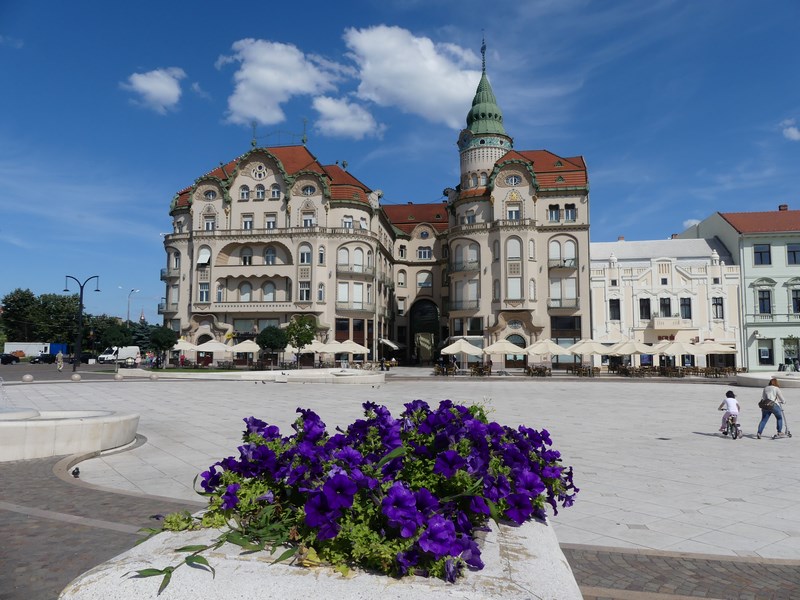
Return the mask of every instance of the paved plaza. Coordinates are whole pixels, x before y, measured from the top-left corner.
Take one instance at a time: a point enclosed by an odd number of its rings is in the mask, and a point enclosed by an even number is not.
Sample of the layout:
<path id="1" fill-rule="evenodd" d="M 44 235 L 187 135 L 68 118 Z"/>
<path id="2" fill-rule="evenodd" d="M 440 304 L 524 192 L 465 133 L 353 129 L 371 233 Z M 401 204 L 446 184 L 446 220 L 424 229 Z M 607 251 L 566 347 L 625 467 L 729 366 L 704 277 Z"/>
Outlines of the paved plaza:
<path id="1" fill-rule="evenodd" d="M 573 465 L 579 493 L 576 504 L 551 520 L 586 598 L 800 598 L 800 543 L 800 472 L 796 439 L 756 439 L 758 388 L 734 388 L 742 407 L 743 439 L 732 441 L 717 433 L 721 414 L 716 409 L 730 384 L 702 380 L 674 382 L 647 380 L 500 377 L 483 380 L 434 378 L 428 369 L 401 368 L 392 371 L 383 385 L 288 384 L 213 380 L 178 381 L 137 379 L 5 385 L 9 405 L 43 410 L 102 409 L 141 414 L 139 432 L 147 441 L 131 450 L 81 462 L 80 481 L 65 482 L 48 473 L 55 461 L 23 461 L 0 465 L 0 475 L 13 471 L 24 489 L 26 463 L 38 465 L 27 487 L 51 488 L 49 509 L 23 499 L 35 495 L 0 493 L 0 515 L 8 528 L 22 535 L 26 517 L 56 520 L 72 512 L 58 503 L 58 496 L 77 493 L 104 498 L 95 520 L 114 522 L 113 500 L 95 487 L 126 492 L 121 504 L 140 498 L 149 510 L 158 510 L 152 502 L 191 507 L 199 498 L 192 490 L 193 477 L 221 458 L 234 454 L 241 438 L 244 417 L 254 415 L 289 432 L 298 406 L 315 410 L 331 430 L 362 416 L 361 404 L 366 401 L 382 402 L 398 415 L 404 402 L 419 398 L 434 404 L 445 397 L 461 403 L 484 403 L 491 409 L 491 418 L 503 424 L 547 428 L 566 465 Z M 791 428 L 795 405 L 800 408 L 800 389 L 786 389 L 787 415 Z M 0 588 L 0 600 L 22 597 Z M 10 558 L 7 547 L 0 551 L 0 565 Z M 32 510 L 52 510 L 51 516 Z M 773 420 L 766 431 L 774 434 Z"/>

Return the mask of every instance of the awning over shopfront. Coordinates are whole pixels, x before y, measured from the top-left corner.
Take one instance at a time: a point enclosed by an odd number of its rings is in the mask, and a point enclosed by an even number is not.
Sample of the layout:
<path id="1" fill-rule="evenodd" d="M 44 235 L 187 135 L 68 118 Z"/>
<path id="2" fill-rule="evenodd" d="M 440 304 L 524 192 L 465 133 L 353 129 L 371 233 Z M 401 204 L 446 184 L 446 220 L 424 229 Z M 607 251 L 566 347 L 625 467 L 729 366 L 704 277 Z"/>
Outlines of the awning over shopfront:
<path id="1" fill-rule="evenodd" d="M 397 343 L 388 339 L 383 338 L 379 338 L 379 342 L 384 345 L 393 350 L 399 350 L 401 345 Z"/>

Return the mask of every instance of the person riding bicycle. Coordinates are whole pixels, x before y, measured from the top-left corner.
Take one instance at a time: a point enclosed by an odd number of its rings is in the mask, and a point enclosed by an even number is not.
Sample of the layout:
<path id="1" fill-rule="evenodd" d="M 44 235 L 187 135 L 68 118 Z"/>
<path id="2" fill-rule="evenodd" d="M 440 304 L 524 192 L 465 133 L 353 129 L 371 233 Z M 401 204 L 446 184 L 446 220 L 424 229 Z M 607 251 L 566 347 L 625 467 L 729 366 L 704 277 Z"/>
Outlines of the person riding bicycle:
<path id="1" fill-rule="evenodd" d="M 725 411 L 722 418 L 721 426 L 719 431 L 725 433 L 727 430 L 727 421 L 730 416 L 734 416 L 737 421 L 740 408 L 733 391 L 728 390 L 725 398 L 718 408 L 718 410 L 723 410 Z"/>

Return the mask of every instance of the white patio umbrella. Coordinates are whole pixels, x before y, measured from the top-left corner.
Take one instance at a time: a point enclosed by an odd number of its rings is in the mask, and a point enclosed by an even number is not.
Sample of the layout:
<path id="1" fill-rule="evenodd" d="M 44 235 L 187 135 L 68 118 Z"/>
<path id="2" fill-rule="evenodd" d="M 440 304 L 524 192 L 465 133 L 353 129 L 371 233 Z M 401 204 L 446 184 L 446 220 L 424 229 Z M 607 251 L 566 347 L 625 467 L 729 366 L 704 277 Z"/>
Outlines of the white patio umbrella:
<path id="1" fill-rule="evenodd" d="M 345 352 L 342 348 L 342 343 L 335 340 L 333 340 L 324 344 L 323 348 L 319 352 L 337 354 L 335 353 Z"/>
<path id="2" fill-rule="evenodd" d="M 261 351 L 261 347 L 255 342 L 251 340 L 246 340 L 230 347 L 230 351 L 237 353 L 253 353 L 255 354 Z"/>
<path id="3" fill-rule="evenodd" d="M 198 348 L 195 345 L 183 339 L 179 339 L 176 343 L 172 348 L 173 351 L 178 351 L 182 352 L 189 351 L 194 351 Z"/>
<path id="4" fill-rule="evenodd" d="M 639 354 L 656 354 L 657 351 L 653 345 L 648 344 L 634 340 L 624 340 L 624 341 L 617 343 L 608 350 L 607 354 L 614 356 L 619 356 Z"/>
<path id="5" fill-rule="evenodd" d="M 687 355 L 695 355 L 702 354 L 701 349 L 695 344 L 688 342 L 683 342 L 675 340 L 661 345 L 656 346 L 656 353 L 663 354 L 674 356 Z"/>
<path id="6" fill-rule="evenodd" d="M 219 353 L 222 352 L 232 352 L 232 347 L 225 344 L 221 342 L 214 340 L 210 340 L 200 345 L 196 346 L 195 350 L 205 352 Z"/>
<path id="7" fill-rule="evenodd" d="M 352 354 L 364 354 L 366 355 L 370 353 L 370 349 L 366 347 L 351 340 L 347 340 L 341 343 L 342 348 L 339 352 L 344 352 Z"/>
<path id="8" fill-rule="evenodd" d="M 594 354 L 601 355 L 608 355 L 610 347 L 598 341 L 591 339 L 583 339 L 568 348 L 570 352 L 576 355 L 590 355 Z"/>
<path id="9" fill-rule="evenodd" d="M 310 343 L 304 346 L 303 349 L 304 352 L 312 352 L 316 353 L 325 352 L 325 348 L 326 344 L 316 339 Z"/>
<path id="10" fill-rule="evenodd" d="M 466 363 L 464 355 L 480 356 L 484 353 L 482 349 L 470 343 L 465 338 L 458 338 L 456 341 L 441 349 L 441 354 L 450 355 L 460 354 L 461 355 L 462 364 Z"/>
<path id="11" fill-rule="evenodd" d="M 524 349 L 524 352 L 531 355 L 543 355 L 547 354 L 558 355 L 565 355 L 572 354 L 568 349 L 557 344 L 552 339 L 545 339 L 539 340 L 531 344 Z"/>
<path id="12" fill-rule="evenodd" d="M 710 354 L 733 354 L 737 353 L 736 348 L 722 344 L 712 340 L 708 340 L 695 345 L 699 352 L 705 355 Z"/>
<path id="13" fill-rule="evenodd" d="M 505 339 L 501 339 L 483 349 L 483 354 L 521 355 L 525 353 L 525 349 Z"/>

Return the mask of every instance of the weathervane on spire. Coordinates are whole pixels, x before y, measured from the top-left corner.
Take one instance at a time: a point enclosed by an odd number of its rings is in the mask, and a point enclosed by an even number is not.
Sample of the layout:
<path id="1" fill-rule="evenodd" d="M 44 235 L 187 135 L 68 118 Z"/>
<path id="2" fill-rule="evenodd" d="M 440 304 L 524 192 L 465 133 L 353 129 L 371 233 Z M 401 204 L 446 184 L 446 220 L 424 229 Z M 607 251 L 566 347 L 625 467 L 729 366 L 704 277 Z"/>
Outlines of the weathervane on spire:
<path id="1" fill-rule="evenodd" d="M 482 43 L 481 47 L 482 61 L 482 71 L 485 72 L 486 68 L 486 61 L 485 56 L 486 52 L 485 35 L 482 34 Z"/>

